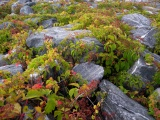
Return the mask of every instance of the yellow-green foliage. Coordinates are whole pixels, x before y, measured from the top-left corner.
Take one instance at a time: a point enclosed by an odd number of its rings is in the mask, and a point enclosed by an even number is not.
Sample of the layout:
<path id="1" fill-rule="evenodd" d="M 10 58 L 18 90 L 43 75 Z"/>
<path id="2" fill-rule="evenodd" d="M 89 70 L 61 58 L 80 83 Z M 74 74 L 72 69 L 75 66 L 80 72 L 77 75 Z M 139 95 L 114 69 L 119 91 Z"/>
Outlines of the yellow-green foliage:
<path id="1" fill-rule="evenodd" d="M 147 97 L 140 94 L 136 91 L 132 91 L 126 90 L 124 83 L 129 87 L 133 87 L 137 89 L 141 88 L 143 84 L 138 77 L 130 75 L 126 72 L 138 58 L 140 53 L 144 50 L 144 46 L 139 43 L 139 41 L 132 40 L 130 31 L 132 28 L 121 22 L 121 17 L 126 14 L 137 12 L 145 15 L 154 21 L 154 26 L 159 26 L 159 18 L 156 16 L 150 15 L 142 10 L 142 3 L 138 4 L 134 3 L 114 1 L 106 1 L 98 3 L 97 9 L 91 8 L 90 3 L 82 2 L 76 4 L 71 4 L 62 0 L 60 3 L 62 8 L 55 7 L 54 3 L 45 3 L 40 2 L 32 7 L 35 13 L 29 16 L 19 15 L 9 16 L 11 2 L 0 8 L 0 23 L 11 21 L 15 24 L 15 28 L 10 29 L 0 30 L 0 52 L 4 53 L 8 51 L 8 59 L 11 63 L 22 64 L 25 71 L 21 74 L 11 76 L 0 71 L 0 76 L 4 79 L 2 84 L 0 84 L 0 105 L 2 108 L 0 114 L 0 118 L 7 119 L 13 118 L 14 119 L 22 119 L 24 114 L 30 119 L 34 119 L 37 115 L 37 119 L 44 119 L 45 115 L 50 113 L 54 115 L 55 119 L 92 119 L 99 119 L 99 111 L 100 103 L 92 103 L 91 98 L 97 94 L 92 94 L 93 90 L 97 87 L 98 83 L 94 81 L 88 85 L 83 78 L 71 69 L 82 60 L 81 58 L 85 57 L 90 63 L 93 59 L 98 64 L 104 67 L 105 73 L 104 78 L 108 78 L 117 85 L 132 98 L 136 98 L 138 102 L 140 102 L 149 107 L 151 113 L 156 119 L 158 114 L 154 110 L 155 107 L 157 112 L 159 107 L 151 96 L 148 104 L 146 101 Z M 30 21 L 28 23 L 23 21 L 29 18 L 39 18 L 38 23 L 39 23 L 50 18 L 57 18 L 58 23 L 54 24 L 54 26 L 62 26 L 68 24 L 73 24 L 72 30 L 81 29 L 91 30 L 91 34 L 80 35 L 72 40 L 66 39 L 61 42 L 58 46 L 53 48 L 53 44 L 51 39 L 47 38 L 44 41 L 45 44 L 39 48 L 28 48 L 26 45 L 26 40 L 29 35 L 27 31 L 32 30 L 32 32 L 43 30 L 43 28 Z M 95 37 L 103 46 L 103 51 L 99 52 L 94 44 L 88 44 L 80 40 L 78 41 L 74 39 L 83 38 L 84 37 Z M 39 75 L 35 78 L 38 83 L 34 83 L 30 75 L 35 73 Z M 147 87 L 148 95 L 153 91 L 153 87 L 150 83 Z M 159 36 L 158 34 L 157 44 L 154 52 L 159 53 Z M 155 82 L 159 84 L 159 73 L 158 71 L 154 77 Z M 33 104 L 34 110 L 29 110 L 28 102 Z M 86 109 L 91 113 L 88 118 L 88 114 L 84 114 Z M 44 51 L 44 54 L 40 56 L 35 54 L 42 52 L 40 51 Z M 146 57 L 146 60 L 150 62 L 150 57 Z M 53 75 L 48 79 L 47 74 Z M 74 1 L 70 2 L 74 3 Z"/>

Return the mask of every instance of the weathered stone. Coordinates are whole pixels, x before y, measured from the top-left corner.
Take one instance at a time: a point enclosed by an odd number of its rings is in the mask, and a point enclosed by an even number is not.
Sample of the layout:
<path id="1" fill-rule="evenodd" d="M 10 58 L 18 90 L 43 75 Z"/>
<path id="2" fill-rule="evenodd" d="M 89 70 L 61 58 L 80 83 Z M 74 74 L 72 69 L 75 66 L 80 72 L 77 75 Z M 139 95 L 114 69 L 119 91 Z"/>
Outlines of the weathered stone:
<path id="1" fill-rule="evenodd" d="M 125 2 L 149 2 L 151 0 L 125 0 Z"/>
<path id="2" fill-rule="evenodd" d="M 1 0 L 0 2 L 0 6 L 2 6 L 9 2 L 9 0 Z"/>
<path id="3" fill-rule="evenodd" d="M 32 0 L 18 0 L 18 3 L 23 4 L 28 2 L 32 2 Z"/>
<path id="4" fill-rule="evenodd" d="M 91 63 L 85 62 L 87 63 L 82 63 L 78 65 L 76 65 L 73 69 L 73 71 L 77 72 L 75 73 L 80 73 L 82 75 L 83 79 L 88 80 L 86 81 L 91 82 L 93 80 L 101 80 L 102 79 L 104 74 L 104 70 L 102 66 L 97 65 L 93 63 Z"/>
<path id="5" fill-rule="evenodd" d="M 38 17 L 34 18 L 29 18 L 24 20 L 25 23 L 29 22 L 33 22 L 34 24 L 39 25 L 40 18 Z"/>
<path id="6" fill-rule="evenodd" d="M 5 59 L 5 55 L 1 55 L 0 53 L 0 66 L 4 66 L 8 63 L 7 62 Z"/>
<path id="7" fill-rule="evenodd" d="M 151 48 L 153 48 L 156 42 L 156 38 L 155 40 L 154 35 L 156 34 L 157 30 L 154 28 L 148 28 L 150 29 L 146 28 L 137 28 L 136 30 L 132 30 L 131 33 L 133 34 L 133 38 L 138 40 L 143 44 Z"/>
<path id="8" fill-rule="evenodd" d="M 9 72 L 13 75 L 17 74 L 18 72 L 22 73 L 23 72 L 22 65 L 18 64 L 20 65 L 13 64 L 11 65 L 7 65 L 0 67 L 0 70 L 4 71 L 8 71 Z"/>
<path id="9" fill-rule="evenodd" d="M 27 15 L 33 13 L 33 11 L 31 7 L 26 5 L 27 6 L 23 6 L 20 10 L 20 14 L 24 14 Z"/>
<path id="10" fill-rule="evenodd" d="M 123 16 L 122 21 L 136 28 L 130 32 L 133 34 L 133 38 L 140 41 L 143 44 L 151 48 L 153 48 L 155 44 L 156 41 L 154 37 L 155 33 L 157 32 L 155 28 L 151 27 L 151 23 L 149 19 L 140 14 L 134 13 L 135 14 L 130 14 Z"/>
<path id="11" fill-rule="evenodd" d="M 110 82 L 106 80 L 104 80 L 100 83 L 99 87 L 102 94 L 105 93 L 107 93 L 106 98 L 105 96 L 104 100 L 101 105 L 101 110 L 105 119 L 108 120 L 153 120 L 155 119 L 148 115 L 148 112 L 146 108 L 142 106 L 138 103 L 131 99 L 123 93 L 120 89 Z M 100 97 L 97 97 L 100 102 L 102 96 L 98 96 Z"/>
<path id="12" fill-rule="evenodd" d="M 55 46 L 57 46 L 62 40 L 67 39 L 76 39 L 75 36 L 79 34 L 83 34 L 90 33 L 90 31 L 88 30 L 77 30 L 71 31 L 70 28 L 71 27 L 69 24 L 68 26 L 60 27 L 54 27 L 46 29 L 41 32 L 32 34 L 27 38 L 26 43 L 28 47 L 39 47 L 43 45 L 44 45 L 44 41 L 45 37 L 46 36 L 51 38 Z"/>
<path id="13" fill-rule="evenodd" d="M 129 73 L 137 76 L 140 76 L 143 82 L 148 83 L 146 82 L 150 82 L 154 79 L 151 77 L 153 77 L 156 71 L 156 67 L 151 65 L 147 65 L 143 57 L 140 57 L 137 62 L 133 65 L 129 71 Z"/>
<path id="14" fill-rule="evenodd" d="M 18 1 L 14 3 L 11 5 L 11 12 L 13 13 L 20 12 L 16 10 L 22 7 L 22 6 Z"/>
<path id="15" fill-rule="evenodd" d="M 148 50 L 146 50 L 141 54 L 144 58 L 146 54 L 149 54 L 155 59 L 153 60 L 159 63 L 160 63 L 160 56 L 154 53 L 152 53 Z"/>
<path id="16" fill-rule="evenodd" d="M 137 28 L 147 27 L 151 27 L 150 24 L 151 26 L 151 21 L 147 18 L 142 15 L 137 13 L 133 13 L 133 14 L 124 15 L 122 18 L 122 22 L 123 21 L 128 24 Z"/>
<path id="17" fill-rule="evenodd" d="M 55 18 L 50 18 L 52 19 L 44 20 L 42 23 L 42 27 L 43 25 L 44 29 L 53 27 L 53 24 L 57 22 L 57 19 Z"/>
<path id="18" fill-rule="evenodd" d="M 1 24 L 0 25 L 0 30 L 5 29 L 7 29 L 11 27 L 14 27 L 14 24 L 10 22 L 5 22 Z"/>
<path id="19" fill-rule="evenodd" d="M 36 5 L 36 3 L 34 2 L 26 2 L 25 5 L 32 6 Z"/>
<path id="20" fill-rule="evenodd" d="M 157 98 L 154 98 L 158 101 L 156 102 L 160 102 L 160 88 L 158 88 L 150 95 L 154 95 L 155 93 L 155 97 Z"/>
<path id="21" fill-rule="evenodd" d="M 142 81 L 144 84 L 143 88 L 144 86 L 145 88 L 147 83 L 152 81 L 153 79 L 153 77 L 157 71 L 157 67 L 153 64 L 148 64 L 145 60 L 145 56 L 146 54 L 150 54 L 153 58 L 154 61 L 160 63 L 160 56 L 157 55 L 146 50 L 147 51 L 144 51 L 140 58 L 135 63 L 128 71 L 130 74 L 137 76 L 139 76 Z"/>
<path id="22" fill-rule="evenodd" d="M 160 9 L 149 6 L 143 6 L 143 10 L 144 10 L 150 13 L 151 14 L 158 14 L 158 11 L 160 11 Z"/>

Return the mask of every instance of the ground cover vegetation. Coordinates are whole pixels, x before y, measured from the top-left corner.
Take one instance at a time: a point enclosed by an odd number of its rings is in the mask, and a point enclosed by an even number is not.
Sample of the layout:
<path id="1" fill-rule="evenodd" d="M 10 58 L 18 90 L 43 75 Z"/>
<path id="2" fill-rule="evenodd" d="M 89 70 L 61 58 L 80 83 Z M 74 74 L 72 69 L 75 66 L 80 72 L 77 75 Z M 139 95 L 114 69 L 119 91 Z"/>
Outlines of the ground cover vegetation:
<path id="1" fill-rule="evenodd" d="M 139 92 L 135 90 L 131 91 L 124 87 L 125 79 L 128 79 L 127 85 L 136 87 L 134 88 L 139 88 L 143 85 L 137 77 L 130 75 L 126 72 L 138 58 L 145 48 L 139 41 L 133 40 L 130 31 L 132 28 L 120 21 L 122 16 L 129 13 L 140 13 L 148 17 L 152 20 L 154 26 L 159 27 L 160 25 L 160 13 L 157 15 L 152 15 L 142 10 L 142 3 L 134 3 L 114 1 L 115 2 L 107 1 L 98 4 L 97 9 L 92 9 L 89 3 L 79 1 L 76 5 L 74 0 L 70 3 L 62 1 L 60 3 L 62 7 L 53 9 L 50 3 L 45 3 L 39 2 L 34 6 L 32 7 L 35 13 L 29 16 L 20 14 L 17 9 L 17 15 L 9 15 L 11 12 L 11 4 L 15 1 L 11 1 L 4 6 L 0 6 L 0 23 L 10 21 L 14 23 L 15 27 L 9 27 L 0 31 L 0 53 L 4 54 L 8 53 L 7 59 L 9 63 L 14 63 L 18 66 L 20 63 L 23 67 L 24 71 L 22 74 L 12 75 L 8 72 L 0 71 L 0 75 L 3 79 L 4 84 L 0 85 L 0 118 L 7 119 L 22 120 L 24 116 L 28 119 L 34 119 L 43 120 L 47 115 L 51 114 L 58 120 L 78 119 L 87 120 L 94 119 L 98 120 L 103 119 L 100 112 L 100 108 L 101 102 L 96 101 L 96 96 L 100 93 L 95 90 L 99 84 L 96 80 L 88 84 L 83 79 L 80 74 L 76 73 L 72 69 L 75 65 L 79 63 L 83 55 L 86 55 L 84 60 L 89 62 L 94 61 L 99 65 L 103 66 L 105 71 L 104 78 L 107 78 L 119 87 L 123 92 L 149 109 L 151 114 L 157 119 L 160 119 L 160 108 L 159 104 L 155 102 L 155 96 L 150 96 L 154 89 L 153 86 L 160 84 L 160 65 L 153 62 L 151 57 L 148 55 L 145 56 L 146 61 L 151 64 L 155 64 L 159 69 L 159 70 L 154 77 L 154 81 L 148 84 L 146 90 Z M 66 40 L 67 38 L 60 43 L 57 47 L 52 47 L 55 45 L 47 35 L 44 40 L 44 45 L 38 48 L 28 48 L 26 44 L 26 40 L 29 34 L 29 30 L 36 31 L 40 31 L 44 28 L 31 21 L 24 22 L 24 19 L 40 17 L 39 22 L 51 18 L 55 18 L 59 21 L 53 25 L 56 26 L 61 26 L 69 24 L 74 24 L 73 30 L 82 29 L 91 30 L 90 34 L 77 35 L 77 37 L 88 36 L 97 38 L 104 46 L 103 51 L 98 52 L 98 47 L 95 49 L 94 45 L 89 45 L 81 41 Z M 160 34 L 156 34 L 157 42 L 154 52 L 160 55 Z M 30 74 L 32 74 L 36 72 L 40 74 L 36 79 L 31 79 Z M 45 50 L 47 52 L 42 55 L 36 55 L 40 53 Z M 53 77 L 48 77 L 48 74 L 54 74 Z M 54 73 L 49 72 L 50 69 L 54 69 Z M 33 106 L 33 109 L 29 108 L 29 104 Z M 16 48 L 16 53 L 12 52 Z M 136 5 L 136 9 L 132 7 Z M 107 94 L 103 92 L 104 96 Z M 126 8 L 129 11 L 125 11 Z M 117 13 L 121 13 L 118 16 Z"/>

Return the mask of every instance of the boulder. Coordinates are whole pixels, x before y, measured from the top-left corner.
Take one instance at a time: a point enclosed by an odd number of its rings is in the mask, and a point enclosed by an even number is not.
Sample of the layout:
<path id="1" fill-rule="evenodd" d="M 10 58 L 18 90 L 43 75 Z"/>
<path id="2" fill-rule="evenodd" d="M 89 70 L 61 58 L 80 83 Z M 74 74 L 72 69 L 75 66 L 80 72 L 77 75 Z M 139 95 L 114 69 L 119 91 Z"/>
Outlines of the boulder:
<path id="1" fill-rule="evenodd" d="M 1 0 L 0 2 L 0 6 L 2 6 L 9 2 L 9 0 Z"/>
<path id="2" fill-rule="evenodd" d="M 31 7 L 27 5 L 25 6 L 23 6 L 20 10 L 20 14 L 23 14 L 28 15 L 32 13 L 33 13 L 33 11 Z"/>
<path id="3" fill-rule="evenodd" d="M 157 88 L 151 95 L 151 96 L 155 94 L 156 95 L 155 98 L 156 96 L 155 100 L 158 102 L 160 102 L 160 88 Z"/>
<path id="4" fill-rule="evenodd" d="M 14 24 L 11 22 L 5 22 L 1 24 L 0 25 L 0 30 L 5 29 L 7 29 L 11 27 L 14 27 Z"/>
<path id="5" fill-rule="evenodd" d="M 106 120 L 153 120 L 155 119 L 148 115 L 148 110 L 144 107 L 135 101 L 131 99 L 123 93 L 120 89 L 110 82 L 106 80 L 104 80 L 100 83 L 99 87 L 101 92 L 105 94 L 106 93 L 108 94 L 105 96 L 103 101 L 101 105 L 101 109 L 103 116 L 105 119 Z M 102 98 L 102 96 L 99 96 L 97 98 L 99 102 Z"/>
<path id="6" fill-rule="evenodd" d="M 151 25 L 151 21 L 147 18 L 142 15 L 137 13 L 135 13 L 131 14 L 125 15 L 122 17 L 122 21 L 130 25 L 131 26 L 138 28 L 148 27 L 148 28 L 152 27 L 149 25 Z"/>
<path id="7" fill-rule="evenodd" d="M 89 83 L 93 80 L 101 80 L 103 78 L 104 74 L 104 68 L 101 66 L 97 65 L 93 63 L 91 63 L 85 62 L 87 63 L 83 63 L 76 65 L 73 69 L 73 71 L 82 75 L 82 78 L 88 81 Z"/>
<path id="8" fill-rule="evenodd" d="M 160 63 L 160 56 L 157 55 L 148 51 L 149 50 L 145 50 L 141 55 L 141 56 L 129 70 L 128 72 L 131 74 L 138 76 L 140 76 L 141 80 L 145 83 L 150 82 L 153 80 L 153 77 L 157 71 L 157 68 L 155 64 L 152 64 L 155 62 Z M 147 63 L 147 61 L 145 59 L 146 54 L 150 55 L 152 58 L 153 59 L 151 64 L 149 63 Z"/>
<path id="9" fill-rule="evenodd" d="M 143 6 L 143 10 L 144 10 L 150 13 L 151 14 L 158 14 L 158 13 L 160 10 L 159 8 L 155 8 L 150 6 Z"/>
<path id="10" fill-rule="evenodd" d="M 125 0 L 125 2 L 150 2 L 150 0 Z"/>
<path id="11" fill-rule="evenodd" d="M 32 0 L 18 0 L 18 3 L 23 4 L 28 2 L 32 2 Z"/>
<path id="12" fill-rule="evenodd" d="M 29 22 L 33 22 L 34 24 L 39 25 L 40 18 L 38 17 L 34 18 L 29 18 L 24 20 L 25 23 Z"/>
<path id="13" fill-rule="evenodd" d="M 53 24 L 57 22 L 57 19 L 56 18 L 52 18 L 47 20 L 42 21 L 42 24 L 41 24 L 44 28 L 44 29 L 53 27 Z"/>
<path id="14" fill-rule="evenodd" d="M 3 66 L 4 66 L 8 63 L 7 62 L 5 59 L 5 55 L 0 54 L 0 67 Z"/>
<path id="15" fill-rule="evenodd" d="M 17 74 L 18 72 L 22 73 L 23 72 L 22 65 L 21 64 L 17 65 L 18 64 L 11 64 L 13 65 L 8 65 L 2 66 L 1 65 L 0 70 L 4 71 L 8 71 L 9 72 L 13 75 Z"/>
<path id="16" fill-rule="evenodd" d="M 66 26 L 60 27 L 54 27 L 46 29 L 41 32 L 39 32 L 32 34 L 27 38 L 26 43 L 28 47 L 39 47 L 44 45 L 44 41 L 45 37 L 50 37 L 48 38 L 52 39 L 53 42 L 56 47 L 62 40 L 67 39 L 72 39 L 76 40 L 76 35 L 90 33 L 90 31 L 88 30 L 73 30 L 75 31 L 70 30 L 71 26 L 69 25 Z"/>
<path id="17" fill-rule="evenodd" d="M 131 26 L 135 27 L 135 29 L 131 31 L 132 34 L 134 39 L 138 40 L 143 44 L 149 47 L 149 48 L 153 48 L 156 42 L 155 38 L 154 37 L 155 33 L 157 32 L 155 28 L 151 27 L 151 23 L 149 19 L 140 14 L 136 13 L 132 13 L 134 14 L 129 14 L 122 17 L 122 21 L 130 25 Z"/>
<path id="18" fill-rule="evenodd" d="M 27 5 L 31 7 L 32 6 L 36 5 L 36 3 L 34 2 L 26 2 L 25 5 Z"/>
<path id="19" fill-rule="evenodd" d="M 81 40 L 87 43 L 87 44 L 91 44 L 92 42 L 96 47 L 96 45 L 100 47 L 99 51 L 100 50 L 103 50 L 103 46 L 96 38 L 86 37 L 80 39 L 76 38 L 76 35 L 90 33 L 92 32 L 88 30 L 73 30 L 73 31 L 69 29 L 73 26 L 69 25 L 66 25 L 68 26 L 58 27 L 53 27 L 45 29 L 41 32 L 37 32 L 32 34 L 27 38 L 26 43 L 28 47 L 35 47 L 37 48 L 44 45 L 44 42 L 45 38 L 49 38 L 52 39 L 53 42 L 55 46 L 59 45 L 60 42 L 65 39 L 74 40 L 75 42 L 79 40 Z"/>
<path id="20" fill-rule="evenodd" d="M 155 66 L 153 65 L 147 65 L 144 58 L 142 57 L 141 57 L 136 61 L 138 62 L 134 62 L 136 63 L 130 68 L 128 72 L 133 75 L 138 76 L 139 76 L 142 81 L 147 84 L 147 83 L 152 81 L 153 80 L 152 76 L 153 77 L 157 70 Z"/>

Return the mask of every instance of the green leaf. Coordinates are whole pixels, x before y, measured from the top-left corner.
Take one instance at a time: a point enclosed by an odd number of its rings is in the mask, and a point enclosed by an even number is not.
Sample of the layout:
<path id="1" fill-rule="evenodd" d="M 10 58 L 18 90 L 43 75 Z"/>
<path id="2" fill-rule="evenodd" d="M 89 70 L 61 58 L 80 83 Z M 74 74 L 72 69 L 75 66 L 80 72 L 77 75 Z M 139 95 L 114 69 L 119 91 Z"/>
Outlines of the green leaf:
<path id="1" fill-rule="evenodd" d="M 3 95 L 7 93 L 2 89 L 0 89 L 0 95 Z"/>
<path id="2" fill-rule="evenodd" d="M 0 100 L 0 106 L 3 106 L 4 105 L 4 101 Z"/>
<path id="3" fill-rule="evenodd" d="M 48 96 L 50 94 L 51 90 L 47 89 L 42 89 L 40 90 L 29 90 L 26 96 L 26 99 L 28 99 L 40 97 L 45 95 Z"/>
<path id="4" fill-rule="evenodd" d="M 76 88 L 72 88 L 71 90 L 70 88 L 69 94 L 72 99 L 73 94 L 74 96 L 75 97 L 78 93 L 78 89 Z"/>
<path id="5" fill-rule="evenodd" d="M 79 88 L 80 87 L 78 83 L 70 83 L 69 85 L 75 86 L 75 87 Z"/>
<path id="6" fill-rule="evenodd" d="M 111 46 L 110 44 L 111 51 L 114 51 L 116 48 L 116 44 L 112 44 Z"/>
<path id="7" fill-rule="evenodd" d="M 57 120 L 62 120 L 62 111 L 58 111 L 58 110 L 54 112 L 54 117 L 58 116 L 57 117 Z"/>
<path id="8" fill-rule="evenodd" d="M 52 95 L 48 96 L 47 103 L 45 107 L 45 113 L 48 114 L 52 112 L 55 108 L 56 105 L 55 94 L 50 94 Z"/>
<path id="9" fill-rule="evenodd" d="M 116 64 L 115 67 L 116 71 L 119 72 L 119 64 Z"/>
<path id="10" fill-rule="evenodd" d="M 114 40 L 114 36 L 112 35 L 108 35 L 107 37 L 109 38 L 107 39 Z"/>

